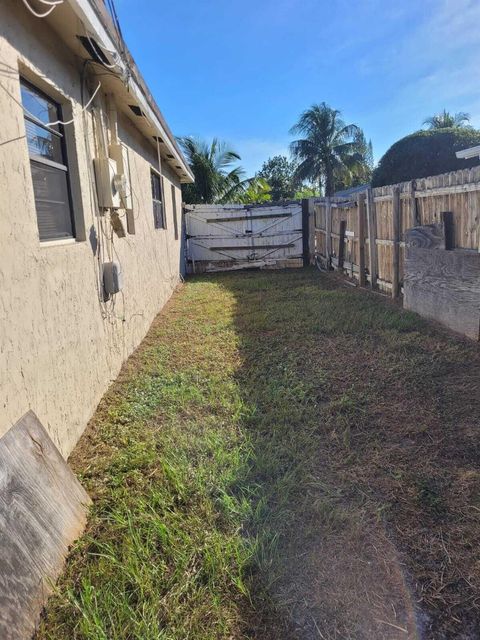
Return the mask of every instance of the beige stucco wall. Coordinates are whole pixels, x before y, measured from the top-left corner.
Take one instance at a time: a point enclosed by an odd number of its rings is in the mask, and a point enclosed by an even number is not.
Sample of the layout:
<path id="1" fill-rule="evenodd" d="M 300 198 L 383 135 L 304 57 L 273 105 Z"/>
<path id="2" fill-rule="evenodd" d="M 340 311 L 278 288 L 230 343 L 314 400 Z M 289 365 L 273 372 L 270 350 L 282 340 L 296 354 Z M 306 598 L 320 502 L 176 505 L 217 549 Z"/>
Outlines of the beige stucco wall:
<path id="1" fill-rule="evenodd" d="M 110 242 L 111 228 L 108 218 L 99 218 L 94 209 L 80 101 L 80 64 L 59 41 L 57 36 L 45 23 L 24 12 L 21 1 L 3 0 L 0 4 L 0 404 L 0 437 L 30 408 L 36 413 L 63 454 L 67 456 L 76 443 L 104 392 L 117 375 L 123 362 L 144 337 L 153 319 L 168 299 L 179 280 L 180 240 L 175 240 L 170 184 L 175 184 L 180 226 L 181 191 L 177 178 L 164 169 L 167 230 L 154 229 L 150 179 L 150 164 L 158 166 L 156 151 L 123 116 L 119 118 L 119 138 L 129 147 L 136 233 Z M 66 243 L 40 243 L 39 239 L 23 114 L 20 104 L 19 69 L 65 104 L 64 116 L 72 109 L 75 121 L 68 129 L 68 144 L 75 215 L 82 241 Z M 99 261 L 92 248 L 96 238 L 102 249 L 102 260 L 108 261 L 108 251 L 121 263 L 124 280 L 123 294 L 115 296 L 115 303 L 103 303 L 99 289 Z M 88 126 L 87 137 L 92 145 L 91 114 L 84 120 Z"/>

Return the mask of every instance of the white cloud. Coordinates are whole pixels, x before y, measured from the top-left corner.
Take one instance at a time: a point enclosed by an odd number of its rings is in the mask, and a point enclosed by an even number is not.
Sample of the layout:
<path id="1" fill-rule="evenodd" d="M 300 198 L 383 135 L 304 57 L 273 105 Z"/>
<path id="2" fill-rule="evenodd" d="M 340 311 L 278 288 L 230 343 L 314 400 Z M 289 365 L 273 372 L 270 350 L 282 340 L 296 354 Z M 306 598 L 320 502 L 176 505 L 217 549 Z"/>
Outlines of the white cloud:
<path id="1" fill-rule="evenodd" d="M 395 141 L 384 133 L 393 130 L 406 134 L 420 127 L 425 118 L 445 108 L 450 111 L 465 111 L 471 113 L 473 125 L 480 123 L 480 108 L 478 72 L 480 65 L 480 40 L 477 27 L 480 23 L 480 2 L 476 0 L 427 0 L 421 5 L 409 6 L 412 12 L 411 21 L 399 14 L 396 35 L 390 42 L 373 43 L 369 50 L 367 43 L 362 45 L 362 56 L 356 61 L 356 69 L 359 76 L 366 77 L 366 82 L 375 89 L 375 107 L 366 113 L 366 120 L 375 138 L 382 140 L 381 147 Z"/>

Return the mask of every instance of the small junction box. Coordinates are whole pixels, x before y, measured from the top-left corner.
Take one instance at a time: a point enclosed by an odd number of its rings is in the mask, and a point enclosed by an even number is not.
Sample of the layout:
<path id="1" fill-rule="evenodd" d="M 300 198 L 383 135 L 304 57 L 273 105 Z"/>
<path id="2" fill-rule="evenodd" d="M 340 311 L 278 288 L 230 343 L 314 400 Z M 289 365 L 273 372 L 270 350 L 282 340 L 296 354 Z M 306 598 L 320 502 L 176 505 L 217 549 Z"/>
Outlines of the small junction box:
<path id="1" fill-rule="evenodd" d="M 108 262 L 103 264 L 103 281 L 105 293 L 108 295 L 113 295 L 119 293 L 123 288 L 123 277 L 120 265 L 116 262 Z"/>

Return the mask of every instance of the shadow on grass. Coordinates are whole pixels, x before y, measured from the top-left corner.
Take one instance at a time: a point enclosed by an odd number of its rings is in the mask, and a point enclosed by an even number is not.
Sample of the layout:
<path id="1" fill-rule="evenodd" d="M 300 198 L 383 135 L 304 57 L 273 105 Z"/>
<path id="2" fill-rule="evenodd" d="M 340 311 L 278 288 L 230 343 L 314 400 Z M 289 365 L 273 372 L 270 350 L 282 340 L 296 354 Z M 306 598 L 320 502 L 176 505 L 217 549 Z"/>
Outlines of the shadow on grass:
<path id="1" fill-rule="evenodd" d="M 447 335 L 381 299 L 347 288 L 311 269 L 293 271 L 219 274 L 191 279 L 156 321 L 140 349 L 129 361 L 106 397 L 70 461 L 96 502 L 86 534 L 74 551 L 38 634 L 38 639 L 114 640 L 324 639 L 477 638 L 480 570 L 471 557 L 480 533 L 478 411 L 480 361 L 477 346 Z"/>
<path id="2" fill-rule="evenodd" d="M 215 281 L 228 288 L 237 300 L 234 320 L 243 364 L 235 376 L 249 414 L 241 421 L 250 439 L 253 455 L 248 484 L 259 487 L 252 526 L 258 541 L 252 584 L 262 584 L 260 603 L 270 594 L 271 609 L 288 621 L 281 637 L 316 638 L 475 638 L 480 634 L 479 607 L 480 568 L 473 565 L 472 550 L 479 535 L 480 443 L 478 438 L 480 366 L 478 346 L 438 330 L 416 316 L 372 295 L 348 289 L 310 269 L 297 272 L 251 273 L 216 276 Z"/>

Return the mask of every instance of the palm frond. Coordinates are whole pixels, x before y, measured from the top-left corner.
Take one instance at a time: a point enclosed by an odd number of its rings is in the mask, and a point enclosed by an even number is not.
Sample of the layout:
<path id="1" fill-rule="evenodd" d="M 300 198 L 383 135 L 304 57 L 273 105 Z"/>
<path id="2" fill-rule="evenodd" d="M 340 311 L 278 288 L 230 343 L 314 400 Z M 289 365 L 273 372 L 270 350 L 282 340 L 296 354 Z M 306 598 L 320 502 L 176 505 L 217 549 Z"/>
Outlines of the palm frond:
<path id="1" fill-rule="evenodd" d="M 425 125 L 430 129 L 436 129 L 465 127 L 469 128 L 470 114 L 465 112 L 458 112 L 453 114 L 444 109 L 439 113 L 427 118 L 423 121 L 423 125 Z"/>
<path id="2" fill-rule="evenodd" d="M 243 169 L 239 166 L 232 166 L 236 161 L 240 160 L 240 156 L 225 143 L 216 137 L 210 143 L 188 136 L 178 139 L 184 152 L 195 178 L 195 184 L 184 188 L 185 201 L 189 203 L 213 203 L 219 201 L 228 192 L 241 182 L 244 174 Z"/>

